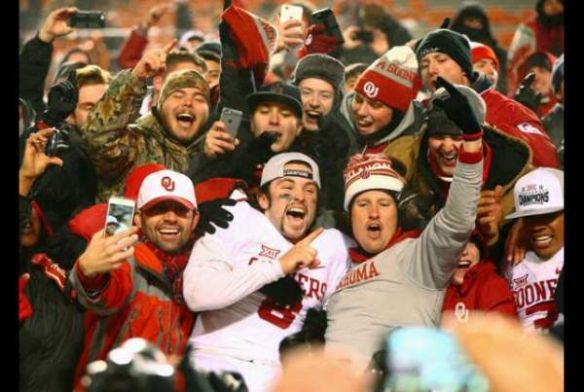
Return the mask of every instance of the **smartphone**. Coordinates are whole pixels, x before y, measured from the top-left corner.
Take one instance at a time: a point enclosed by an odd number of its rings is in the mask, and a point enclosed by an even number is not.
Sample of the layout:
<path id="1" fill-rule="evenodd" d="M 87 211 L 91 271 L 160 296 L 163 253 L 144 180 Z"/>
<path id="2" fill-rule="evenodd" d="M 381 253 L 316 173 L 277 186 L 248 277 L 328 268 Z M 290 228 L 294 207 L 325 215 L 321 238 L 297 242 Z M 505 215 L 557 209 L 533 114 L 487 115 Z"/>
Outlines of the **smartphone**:
<path id="1" fill-rule="evenodd" d="M 341 31 L 334 14 L 330 8 L 325 8 L 312 13 L 312 17 L 314 22 L 323 24 L 326 28 L 328 34 L 332 36 L 336 37 L 340 44 L 344 44 L 344 39 Z"/>
<path id="2" fill-rule="evenodd" d="M 469 359 L 462 350 L 455 336 L 443 330 L 422 326 L 411 326 L 398 329 L 390 333 L 386 339 L 385 348 L 386 358 L 385 363 L 387 367 L 386 372 L 385 388 L 394 392 L 443 391 L 461 391 L 486 392 L 490 391 L 488 380 Z"/>
<path id="3" fill-rule="evenodd" d="M 70 16 L 69 23 L 71 27 L 87 29 L 97 29 L 105 27 L 105 12 L 101 11 L 78 11 Z"/>
<path id="4" fill-rule="evenodd" d="M 297 6 L 285 4 L 286 5 L 282 5 L 280 12 L 280 22 L 284 22 L 290 20 L 302 20 L 303 12 L 303 8 L 299 6 Z"/>
<path id="5" fill-rule="evenodd" d="M 238 131 L 242 118 L 243 113 L 237 110 L 225 107 L 224 106 L 221 113 L 220 120 L 225 124 L 227 132 L 232 136 L 236 138 Z"/>
<path id="6" fill-rule="evenodd" d="M 127 198 L 112 196 L 108 201 L 108 207 L 105 225 L 104 237 L 108 237 L 113 235 L 120 231 L 130 228 L 132 226 L 135 207 L 135 201 Z"/>

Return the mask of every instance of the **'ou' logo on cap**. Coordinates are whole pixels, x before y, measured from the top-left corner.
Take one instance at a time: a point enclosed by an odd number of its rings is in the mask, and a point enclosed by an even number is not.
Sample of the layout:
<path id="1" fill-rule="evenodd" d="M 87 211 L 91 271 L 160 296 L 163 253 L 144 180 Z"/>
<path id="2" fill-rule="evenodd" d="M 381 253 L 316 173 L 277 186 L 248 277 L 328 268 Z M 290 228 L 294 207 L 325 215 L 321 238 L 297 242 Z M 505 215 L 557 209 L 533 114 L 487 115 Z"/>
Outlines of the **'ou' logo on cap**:
<path id="1" fill-rule="evenodd" d="M 175 182 L 168 176 L 166 176 L 161 179 L 161 186 L 166 190 L 170 192 L 174 191 L 175 187 Z"/>
<path id="2" fill-rule="evenodd" d="M 370 172 L 368 168 L 369 167 L 363 167 L 360 172 L 359 177 L 362 179 L 366 179 L 370 177 Z"/>
<path id="3" fill-rule="evenodd" d="M 365 83 L 363 88 L 366 95 L 371 98 L 375 98 L 378 95 L 379 89 L 373 82 L 369 81 Z"/>

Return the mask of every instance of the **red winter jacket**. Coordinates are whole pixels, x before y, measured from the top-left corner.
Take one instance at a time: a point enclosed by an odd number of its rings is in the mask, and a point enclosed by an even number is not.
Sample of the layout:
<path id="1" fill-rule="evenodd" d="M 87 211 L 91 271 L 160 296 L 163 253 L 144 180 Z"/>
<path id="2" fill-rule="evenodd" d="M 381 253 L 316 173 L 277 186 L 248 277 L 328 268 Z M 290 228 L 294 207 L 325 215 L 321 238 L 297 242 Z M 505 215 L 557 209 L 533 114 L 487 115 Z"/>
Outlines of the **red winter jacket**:
<path id="1" fill-rule="evenodd" d="M 134 337 L 141 337 L 156 345 L 166 354 L 178 355 L 182 354 L 193 327 L 195 317 L 185 304 L 177 302 L 174 298 L 172 287 L 165 273 L 163 263 L 147 245 L 140 243 L 135 246 L 134 256 L 120 268 L 109 273 L 99 275 L 94 278 L 88 278 L 83 275 L 77 262 L 69 277 L 77 291 L 79 300 L 88 310 L 84 319 L 85 334 L 84 349 L 76 369 L 75 382 L 75 391 L 82 391 L 80 380 L 88 363 L 98 359 L 105 359 L 109 351 L 128 339 Z"/>
<path id="2" fill-rule="evenodd" d="M 490 88 L 480 93 L 487 106 L 486 122 L 496 127 L 505 133 L 518 138 L 526 142 L 532 150 L 532 160 L 535 167 L 548 167 L 559 168 L 559 161 L 555 147 L 546 132 L 540 120 L 533 111 L 529 110 L 521 104 L 493 89 Z"/>
<path id="3" fill-rule="evenodd" d="M 495 266 L 492 261 L 487 259 L 480 262 L 466 272 L 462 285 L 455 285 L 451 283 L 447 290 L 443 305 L 443 312 L 448 311 L 454 311 L 458 319 L 466 318 L 475 310 L 500 312 L 511 316 L 517 318 L 517 313 L 514 298 L 508 283 L 506 279 L 497 274 Z"/>

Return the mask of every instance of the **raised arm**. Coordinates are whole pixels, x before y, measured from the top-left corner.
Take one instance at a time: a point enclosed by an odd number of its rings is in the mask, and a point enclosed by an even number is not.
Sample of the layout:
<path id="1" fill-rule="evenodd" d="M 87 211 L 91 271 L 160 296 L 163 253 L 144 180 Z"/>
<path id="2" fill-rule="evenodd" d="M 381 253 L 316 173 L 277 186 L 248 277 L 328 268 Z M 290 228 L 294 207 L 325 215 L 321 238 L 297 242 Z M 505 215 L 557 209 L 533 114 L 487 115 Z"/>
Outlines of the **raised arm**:
<path id="1" fill-rule="evenodd" d="M 70 34 L 74 29 L 68 25 L 69 17 L 78 10 L 74 7 L 58 8 L 50 13 L 49 13 L 37 35 L 26 43 L 20 55 L 19 64 L 19 96 L 27 100 L 39 115 L 44 111 L 45 107 L 43 100 L 45 80 L 49 70 L 53 49 L 53 42 L 56 38 Z"/>
<path id="2" fill-rule="evenodd" d="M 462 130 L 464 141 L 460 152 L 453 179 L 444 208 L 437 213 L 424 230 L 416 244 L 411 262 L 405 265 L 409 273 L 425 287 L 437 289 L 446 288 L 457 265 L 457 258 L 467 242 L 474 227 L 477 214 L 477 205 L 479 200 L 482 183 L 483 163 L 482 140 L 482 127 L 478 122 L 466 97 L 451 84 L 439 77 L 438 84 L 446 89 L 448 95 L 435 99 L 434 103 L 442 107 L 453 122 Z"/>
<path id="3" fill-rule="evenodd" d="M 121 231 L 110 237 L 103 238 L 103 229 L 94 234 L 85 251 L 78 259 L 68 276 L 73 288 L 77 291 L 79 301 L 83 306 L 97 314 L 107 315 L 113 313 L 130 300 L 133 289 L 133 282 L 135 266 L 133 262 L 129 262 L 128 258 L 134 254 L 134 245 L 138 239 L 136 226 L 126 230 Z"/>
<path id="4" fill-rule="evenodd" d="M 134 163 L 143 135 L 127 127 L 138 118 L 141 103 L 146 93 L 146 83 L 147 79 L 164 72 L 166 56 L 177 42 L 173 40 L 162 49 L 147 52 L 133 69 L 121 71 L 113 80 L 104 94 L 89 114 L 87 123 L 78 131 L 88 147 L 89 156 L 94 163 L 99 177 L 103 179 L 109 179 L 116 178 L 127 171 Z"/>

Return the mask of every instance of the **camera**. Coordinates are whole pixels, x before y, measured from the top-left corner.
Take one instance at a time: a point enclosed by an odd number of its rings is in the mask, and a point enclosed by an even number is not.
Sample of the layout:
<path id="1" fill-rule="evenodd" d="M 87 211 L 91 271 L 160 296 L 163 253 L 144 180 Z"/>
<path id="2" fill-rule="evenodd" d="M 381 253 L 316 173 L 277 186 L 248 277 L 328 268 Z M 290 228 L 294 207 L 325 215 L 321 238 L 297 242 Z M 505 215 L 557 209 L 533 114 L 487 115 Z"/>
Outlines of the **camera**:
<path id="1" fill-rule="evenodd" d="M 67 130 L 63 129 L 59 129 L 55 128 L 54 132 L 47 142 L 45 149 L 45 154 L 50 157 L 56 156 L 60 149 L 64 149 L 69 148 L 68 139 L 69 134 Z"/>
<path id="2" fill-rule="evenodd" d="M 69 22 L 70 26 L 77 28 L 96 29 L 105 27 L 105 12 L 101 11 L 79 11 L 71 15 Z"/>

